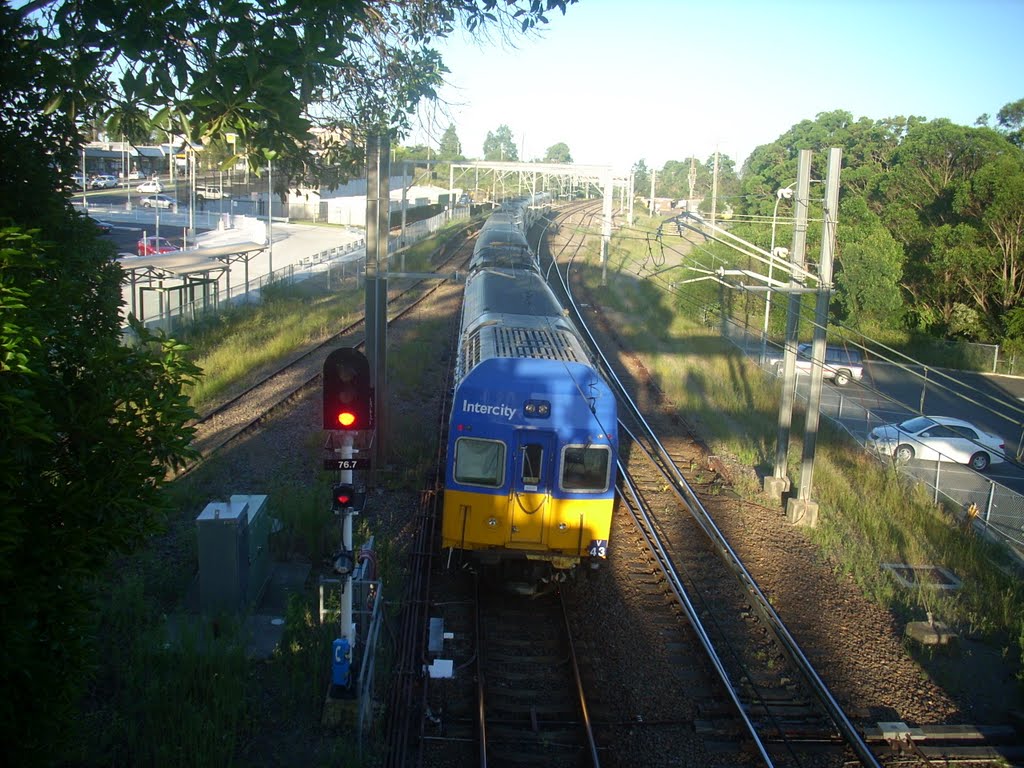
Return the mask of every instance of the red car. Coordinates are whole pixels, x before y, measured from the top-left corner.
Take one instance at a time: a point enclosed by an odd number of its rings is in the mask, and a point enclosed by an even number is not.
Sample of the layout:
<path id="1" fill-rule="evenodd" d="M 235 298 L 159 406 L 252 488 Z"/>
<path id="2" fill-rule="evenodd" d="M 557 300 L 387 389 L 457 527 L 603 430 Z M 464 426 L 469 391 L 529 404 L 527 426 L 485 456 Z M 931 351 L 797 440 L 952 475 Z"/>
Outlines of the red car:
<path id="1" fill-rule="evenodd" d="M 162 254 L 178 251 L 180 249 L 164 237 L 147 237 L 138 241 L 137 246 L 137 255 L 142 256 Z"/>

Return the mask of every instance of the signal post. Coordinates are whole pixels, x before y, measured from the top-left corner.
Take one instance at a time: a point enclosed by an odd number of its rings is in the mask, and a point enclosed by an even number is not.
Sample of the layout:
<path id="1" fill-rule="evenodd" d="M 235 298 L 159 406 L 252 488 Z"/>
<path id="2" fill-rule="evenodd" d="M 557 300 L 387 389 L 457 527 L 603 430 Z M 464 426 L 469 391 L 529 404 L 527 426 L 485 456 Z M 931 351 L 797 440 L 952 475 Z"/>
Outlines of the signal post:
<path id="1" fill-rule="evenodd" d="M 353 348 L 339 348 L 330 353 L 324 363 L 322 375 L 323 410 L 323 429 L 329 433 L 325 446 L 329 454 L 324 460 L 324 469 L 338 471 L 338 478 L 332 489 L 332 512 L 341 518 L 342 538 L 341 550 L 334 557 L 334 569 L 341 580 L 341 606 L 340 635 L 332 644 L 332 672 L 329 699 L 356 699 L 356 688 L 352 660 L 357 637 L 353 616 L 353 573 L 356 567 L 353 539 L 352 518 L 363 510 L 366 495 L 364 489 L 357 487 L 353 480 L 353 471 L 370 469 L 370 459 L 356 458 L 355 438 L 357 433 L 372 432 L 374 425 L 374 399 L 369 362 L 363 353 Z"/>

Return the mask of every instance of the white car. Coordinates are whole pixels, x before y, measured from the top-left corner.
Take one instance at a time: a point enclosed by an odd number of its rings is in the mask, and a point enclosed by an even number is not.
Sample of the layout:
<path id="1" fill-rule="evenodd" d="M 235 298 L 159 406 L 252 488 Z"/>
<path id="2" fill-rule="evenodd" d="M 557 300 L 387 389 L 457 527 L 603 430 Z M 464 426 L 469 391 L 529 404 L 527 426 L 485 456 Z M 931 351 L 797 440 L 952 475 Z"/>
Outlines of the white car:
<path id="1" fill-rule="evenodd" d="M 90 182 L 90 188 L 95 189 L 114 188 L 118 186 L 118 181 L 114 176 L 106 175 L 100 175 L 93 178 Z"/>
<path id="2" fill-rule="evenodd" d="M 152 195 L 142 199 L 140 203 L 141 206 L 147 208 L 162 208 L 169 209 L 174 205 L 176 201 L 169 197 L 161 195 Z"/>
<path id="3" fill-rule="evenodd" d="M 136 191 L 140 193 L 157 194 L 161 193 L 163 190 L 163 186 L 159 181 L 154 179 L 154 180 L 145 181 L 136 187 Z"/>
<path id="4" fill-rule="evenodd" d="M 950 461 L 966 464 L 976 471 L 985 471 L 991 464 L 1005 461 L 1005 445 L 1002 438 L 984 431 L 964 420 L 939 416 L 917 416 L 897 424 L 884 425 L 872 429 L 867 438 L 867 447 L 881 455 L 893 456 L 897 461 L 904 462 L 914 459 Z"/>

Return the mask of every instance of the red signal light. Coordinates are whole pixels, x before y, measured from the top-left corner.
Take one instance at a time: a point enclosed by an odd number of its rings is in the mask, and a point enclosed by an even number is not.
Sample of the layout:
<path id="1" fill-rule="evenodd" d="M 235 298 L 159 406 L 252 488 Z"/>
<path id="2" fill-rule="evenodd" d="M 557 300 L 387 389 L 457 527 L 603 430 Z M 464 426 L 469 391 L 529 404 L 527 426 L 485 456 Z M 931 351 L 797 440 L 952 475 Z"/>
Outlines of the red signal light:
<path id="1" fill-rule="evenodd" d="M 323 371 L 323 428 L 327 430 L 345 430 L 352 431 L 372 429 L 374 420 L 373 409 L 373 390 L 370 384 L 370 373 L 369 362 L 361 352 L 352 348 L 341 348 L 333 351 L 324 362 Z"/>
<path id="2" fill-rule="evenodd" d="M 344 512 L 351 510 L 358 512 L 362 510 L 365 500 L 365 491 L 357 491 L 353 484 L 343 483 L 334 486 L 332 489 L 332 505 L 333 511 L 337 513 Z"/>

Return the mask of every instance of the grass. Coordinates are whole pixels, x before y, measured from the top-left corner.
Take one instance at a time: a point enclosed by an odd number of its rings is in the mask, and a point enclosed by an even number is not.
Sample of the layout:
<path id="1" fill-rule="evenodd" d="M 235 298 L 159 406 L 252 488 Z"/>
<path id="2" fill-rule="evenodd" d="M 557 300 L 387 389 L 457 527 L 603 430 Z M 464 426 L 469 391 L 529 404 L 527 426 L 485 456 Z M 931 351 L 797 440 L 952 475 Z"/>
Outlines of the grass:
<path id="1" fill-rule="evenodd" d="M 241 305 L 208 317 L 185 334 L 182 340 L 193 348 L 193 360 L 204 370 L 204 376 L 188 393 L 194 407 L 199 409 L 232 388 L 241 384 L 261 368 L 285 359 L 298 350 L 327 338 L 345 323 L 347 318 L 361 314 L 363 307 L 363 294 L 356 290 L 354 279 L 350 279 L 343 290 L 327 291 L 327 275 L 323 275 L 291 285 L 272 286 L 266 289 L 263 302 L 258 305 Z"/>

